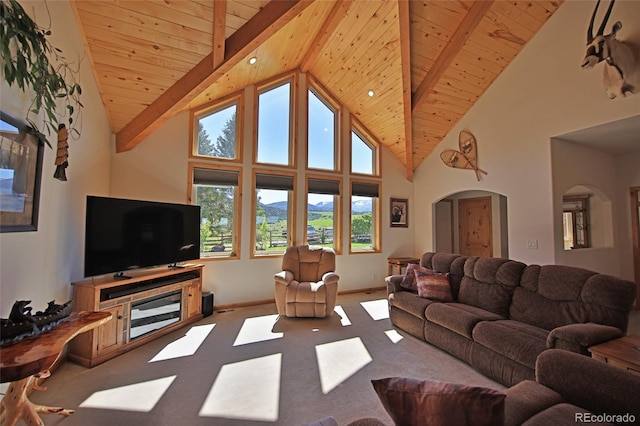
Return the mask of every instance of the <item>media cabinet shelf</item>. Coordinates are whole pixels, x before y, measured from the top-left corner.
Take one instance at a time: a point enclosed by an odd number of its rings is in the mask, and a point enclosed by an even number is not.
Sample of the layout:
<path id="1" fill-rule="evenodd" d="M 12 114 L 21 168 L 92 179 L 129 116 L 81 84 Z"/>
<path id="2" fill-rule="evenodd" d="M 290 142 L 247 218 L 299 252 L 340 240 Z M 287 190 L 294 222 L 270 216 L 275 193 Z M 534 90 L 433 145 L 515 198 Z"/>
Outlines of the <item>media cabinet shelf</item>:
<path id="1" fill-rule="evenodd" d="M 157 268 L 127 273 L 128 277 L 123 279 L 109 276 L 88 279 L 73 283 L 73 311 L 104 311 L 112 314 L 112 320 L 91 331 L 78 336 L 70 343 L 68 359 L 86 367 L 93 367 L 154 339 L 202 318 L 202 279 L 203 265 L 191 265 L 177 268 Z M 130 331 L 132 323 L 132 306 L 154 301 L 163 297 L 176 299 L 180 301 L 179 319 L 175 322 L 156 330 L 145 333 L 137 337 L 132 337 Z M 145 318 L 133 321 L 145 323 Z"/>

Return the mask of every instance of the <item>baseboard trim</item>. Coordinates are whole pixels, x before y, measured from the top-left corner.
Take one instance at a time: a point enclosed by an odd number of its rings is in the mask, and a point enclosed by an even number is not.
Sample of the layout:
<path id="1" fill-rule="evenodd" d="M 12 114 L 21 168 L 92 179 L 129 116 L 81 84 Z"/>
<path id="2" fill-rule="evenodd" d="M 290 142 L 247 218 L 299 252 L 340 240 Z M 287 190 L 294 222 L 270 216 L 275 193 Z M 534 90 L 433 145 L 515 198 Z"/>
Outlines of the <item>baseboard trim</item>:
<path id="1" fill-rule="evenodd" d="M 373 287 L 361 289 L 343 291 L 339 291 L 337 295 L 345 295 L 359 293 L 364 293 L 376 291 L 386 290 L 386 289 L 385 285 L 380 287 Z"/>

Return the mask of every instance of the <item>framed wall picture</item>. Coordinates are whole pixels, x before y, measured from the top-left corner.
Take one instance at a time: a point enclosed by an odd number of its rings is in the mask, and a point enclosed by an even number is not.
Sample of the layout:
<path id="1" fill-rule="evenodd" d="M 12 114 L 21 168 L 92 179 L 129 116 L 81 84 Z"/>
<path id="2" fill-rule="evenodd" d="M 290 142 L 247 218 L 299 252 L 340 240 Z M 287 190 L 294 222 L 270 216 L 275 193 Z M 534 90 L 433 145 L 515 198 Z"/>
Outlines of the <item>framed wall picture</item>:
<path id="1" fill-rule="evenodd" d="M 0 111 L 0 232 L 14 232 L 33 231 L 37 230 L 39 197 L 44 148 L 27 124 Z"/>
<path id="2" fill-rule="evenodd" d="M 390 198 L 390 221 L 391 227 L 408 227 L 408 199 Z"/>

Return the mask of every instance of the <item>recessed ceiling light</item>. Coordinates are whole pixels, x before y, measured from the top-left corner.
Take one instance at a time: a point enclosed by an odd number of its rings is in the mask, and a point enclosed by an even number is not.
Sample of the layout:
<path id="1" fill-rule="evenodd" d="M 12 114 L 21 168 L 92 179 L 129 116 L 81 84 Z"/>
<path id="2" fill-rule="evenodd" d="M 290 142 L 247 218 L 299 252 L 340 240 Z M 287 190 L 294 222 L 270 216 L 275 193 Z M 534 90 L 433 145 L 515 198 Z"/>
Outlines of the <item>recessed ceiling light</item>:
<path id="1" fill-rule="evenodd" d="M 249 59 L 248 63 L 252 65 L 256 63 L 257 62 L 257 58 L 254 56 Z"/>
<path id="2" fill-rule="evenodd" d="M 368 95 L 371 97 L 373 97 L 375 94 L 374 90 L 370 89 L 368 92 Z"/>

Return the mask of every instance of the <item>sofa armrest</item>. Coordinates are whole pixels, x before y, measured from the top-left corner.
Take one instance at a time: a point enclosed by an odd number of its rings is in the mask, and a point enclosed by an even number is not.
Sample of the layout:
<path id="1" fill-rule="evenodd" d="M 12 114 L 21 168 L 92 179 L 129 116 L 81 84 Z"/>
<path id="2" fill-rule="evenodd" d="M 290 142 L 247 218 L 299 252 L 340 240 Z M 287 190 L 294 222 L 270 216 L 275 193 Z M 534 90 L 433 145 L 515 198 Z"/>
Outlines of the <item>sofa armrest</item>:
<path id="1" fill-rule="evenodd" d="M 600 362 L 586 356 L 559 349 L 551 349 L 543 352 L 538 356 L 536 363 L 536 379 L 539 383 L 548 387 L 558 393 L 568 402 L 595 413 L 619 414 L 623 415 L 627 413 L 634 415 L 636 419 L 640 418 L 640 399 L 637 392 L 630 391 L 640 389 L 640 376 L 628 372 L 623 369 Z"/>
<path id="2" fill-rule="evenodd" d="M 276 283 L 282 284 L 286 286 L 287 285 L 294 279 L 293 273 L 291 271 L 287 271 L 285 270 L 275 274 L 275 279 Z"/>
<path id="3" fill-rule="evenodd" d="M 404 290 L 400 287 L 400 283 L 401 283 L 404 277 L 404 275 L 390 275 L 385 278 L 385 281 L 387 285 L 387 294 L 395 293 L 395 292 Z"/>
<path id="4" fill-rule="evenodd" d="M 562 349 L 578 353 L 585 355 L 589 355 L 588 347 L 616 338 L 622 337 L 624 334 L 621 330 L 615 327 L 593 323 L 579 323 L 577 324 L 571 324 L 555 328 L 547 335 L 547 348 L 552 349 Z"/>

